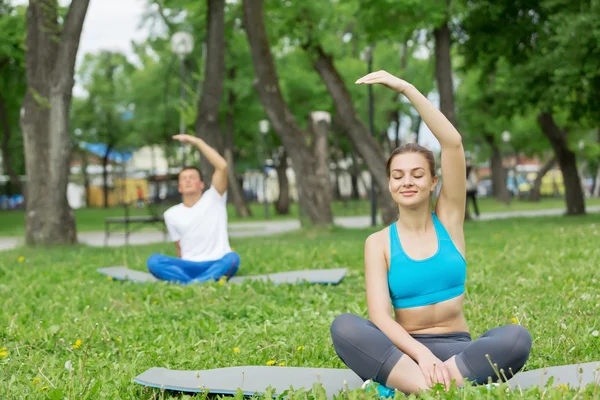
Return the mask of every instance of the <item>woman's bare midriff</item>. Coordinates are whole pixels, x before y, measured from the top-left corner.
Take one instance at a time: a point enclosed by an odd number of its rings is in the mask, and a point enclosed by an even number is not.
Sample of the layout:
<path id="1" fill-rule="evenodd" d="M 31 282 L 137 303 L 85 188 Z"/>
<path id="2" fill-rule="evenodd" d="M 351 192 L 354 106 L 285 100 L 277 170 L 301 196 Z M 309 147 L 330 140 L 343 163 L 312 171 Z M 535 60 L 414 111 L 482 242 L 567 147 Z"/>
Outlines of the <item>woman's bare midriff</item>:
<path id="1" fill-rule="evenodd" d="M 470 332 L 462 310 L 464 295 L 459 296 L 436 304 L 412 308 L 394 309 L 396 320 L 409 334 L 442 334 L 456 332 Z"/>

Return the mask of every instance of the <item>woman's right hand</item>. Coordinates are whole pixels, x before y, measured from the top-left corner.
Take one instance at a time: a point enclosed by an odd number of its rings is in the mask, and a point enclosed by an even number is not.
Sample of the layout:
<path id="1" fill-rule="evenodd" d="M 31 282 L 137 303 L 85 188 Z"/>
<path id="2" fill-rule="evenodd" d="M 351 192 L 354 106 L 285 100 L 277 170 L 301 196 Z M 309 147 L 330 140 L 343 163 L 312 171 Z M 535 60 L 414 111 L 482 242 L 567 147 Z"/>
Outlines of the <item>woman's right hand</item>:
<path id="1" fill-rule="evenodd" d="M 355 83 L 358 84 L 380 84 L 398 92 L 399 93 L 404 93 L 406 89 L 412 86 L 407 82 L 383 70 L 378 71 L 370 73 L 358 79 Z"/>
<path id="2" fill-rule="evenodd" d="M 430 387 L 437 383 L 443 383 L 447 391 L 450 386 L 450 374 L 445 364 L 435 356 L 433 354 L 430 350 L 426 350 L 417 356 L 416 361 L 420 368 L 425 378 L 427 385 Z"/>

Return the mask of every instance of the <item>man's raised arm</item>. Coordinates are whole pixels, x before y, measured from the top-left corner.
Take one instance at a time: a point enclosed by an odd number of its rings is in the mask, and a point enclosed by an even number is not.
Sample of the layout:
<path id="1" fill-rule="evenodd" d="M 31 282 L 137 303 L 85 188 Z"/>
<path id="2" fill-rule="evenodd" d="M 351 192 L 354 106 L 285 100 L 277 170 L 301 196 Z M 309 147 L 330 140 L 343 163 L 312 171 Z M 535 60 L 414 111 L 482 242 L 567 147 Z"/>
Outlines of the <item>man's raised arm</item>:
<path id="1" fill-rule="evenodd" d="M 223 195 L 227 189 L 227 162 L 219 153 L 200 138 L 190 135 L 185 134 L 183 135 L 177 135 L 173 136 L 173 139 L 178 140 L 183 143 L 193 144 L 198 148 L 204 157 L 208 160 L 215 170 L 212 177 L 212 181 L 211 185 L 217 190 L 220 195 Z"/>

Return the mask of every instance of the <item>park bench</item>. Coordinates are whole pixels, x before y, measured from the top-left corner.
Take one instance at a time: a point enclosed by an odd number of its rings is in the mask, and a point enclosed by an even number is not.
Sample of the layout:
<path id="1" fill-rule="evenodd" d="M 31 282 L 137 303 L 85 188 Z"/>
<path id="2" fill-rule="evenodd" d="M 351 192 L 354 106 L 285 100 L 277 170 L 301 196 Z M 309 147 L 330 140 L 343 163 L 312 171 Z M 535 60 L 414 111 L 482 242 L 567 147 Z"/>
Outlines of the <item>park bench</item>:
<path id="1" fill-rule="evenodd" d="M 163 232 L 163 240 L 166 240 L 168 232 L 164 220 L 162 212 L 162 202 L 147 202 L 145 208 L 149 211 L 149 215 L 130 215 L 130 203 L 123 203 L 124 211 L 124 217 L 109 217 L 105 218 L 105 237 L 104 241 L 105 247 L 108 243 L 108 239 L 112 231 L 111 229 L 111 225 L 125 225 L 125 243 L 128 244 L 129 235 L 141 227 L 150 225 L 156 227 L 158 226 Z"/>

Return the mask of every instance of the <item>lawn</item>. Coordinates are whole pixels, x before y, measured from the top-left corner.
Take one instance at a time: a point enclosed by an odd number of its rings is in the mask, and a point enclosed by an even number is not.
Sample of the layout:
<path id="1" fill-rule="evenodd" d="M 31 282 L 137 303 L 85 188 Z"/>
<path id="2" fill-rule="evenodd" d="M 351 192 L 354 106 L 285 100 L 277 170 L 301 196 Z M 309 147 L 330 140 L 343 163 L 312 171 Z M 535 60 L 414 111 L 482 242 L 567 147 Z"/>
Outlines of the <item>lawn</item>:
<path id="1" fill-rule="evenodd" d="M 565 205 L 563 198 L 546 198 L 537 203 L 525 201 L 514 201 L 509 205 L 497 201 L 491 198 L 478 199 L 480 212 L 484 213 L 495 212 L 516 211 L 557 208 L 564 209 Z M 99 208 L 79 209 L 75 211 L 77 227 L 78 232 L 104 231 L 104 218 L 109 217 L 124 217 L 124 209 L 120 207 L 112 207 L 107 209 Z M 0 236 L 24 236 L 24 211 L 0 211 Z M 347 202 L 337 201 L 333 202 L 332 210 L 335 217 L 370 215 L 370 204 L 368 200 L 352 200 Z M 228 210 L 229 222 L 266 221 L 264 206 L 258 203 L 251 203 L 250 207 L 253 214 L 250 218 L 241 218 L 237 216 L 233 205 L 228 203 Z M 290 215 L 276 215 L 274 206 L 269 207 L 269 220 L 298 219 L 298 207 L 295 203 L 290 206 Z M 148 215 L 149 211 L 145 209 L 130 208 L 130 215 Z M 600 199 L 586 199 L 586 206 L 595 206 L 600 205 Z M 124 225 L 111 225 L 111 230 L 124 232 Z M 158 224 L 153 227 L 142 227 L 136 230 L 151 229 L 157 230 Z"/>
<path id="2" fill-rule="evenodd" d="M 136 385 L 131 379 L 148 368 L 201 369 L 246 365 L 275 365 L 345 368 L 333 350 L 329 333 L 330 322 L 340 313 L 351 312 L 366 316 L 362 255 L 364 239 L 371 231 L 334 228 L 323 231 L 301 231 L 277 237 L 233 239 L 232 244 L 243 260 L 239 275 L 308 268 L 349 268 L 349 273 L 338 286 L 296 285 L 275 286 L 259 282 L 238 285 L 211 283 L 185 287 L 166 283 L 142 284 L 112 281 L 94 271 L 101 266 L 125 264 L 143 271 L 145 259 L 153 252 L 175 253 L 169 244 L 104 249 L 79 246 L 72 248 L 20 249 L 3 252 L 0 261 L 0 328 L 0 383 L 2 398 L 114 399 L 193 398 Z M 525 369 L 600 360 L 600 290 L 600 214 L 574 218 L 554 217 L 471 222 L 466 225 L 468 272 L 465 312 L 474 338 L 493 327 L 517 322 L 529 329 L 534 339 L 532 353 Z M 437 396 L 431 393 L 429 398 L 575 398 L 575 391 L 564 388 L 552 389 L 543 394 L 535 388 L 522 393 L 468 388 L 464 392 Z M 579 397 L 600 399 L 600 389 L 589 386 Z M 358 390 L 343 399 L 374 398 Z M 296 399 L 322 398 L 297 394 Z"/>

